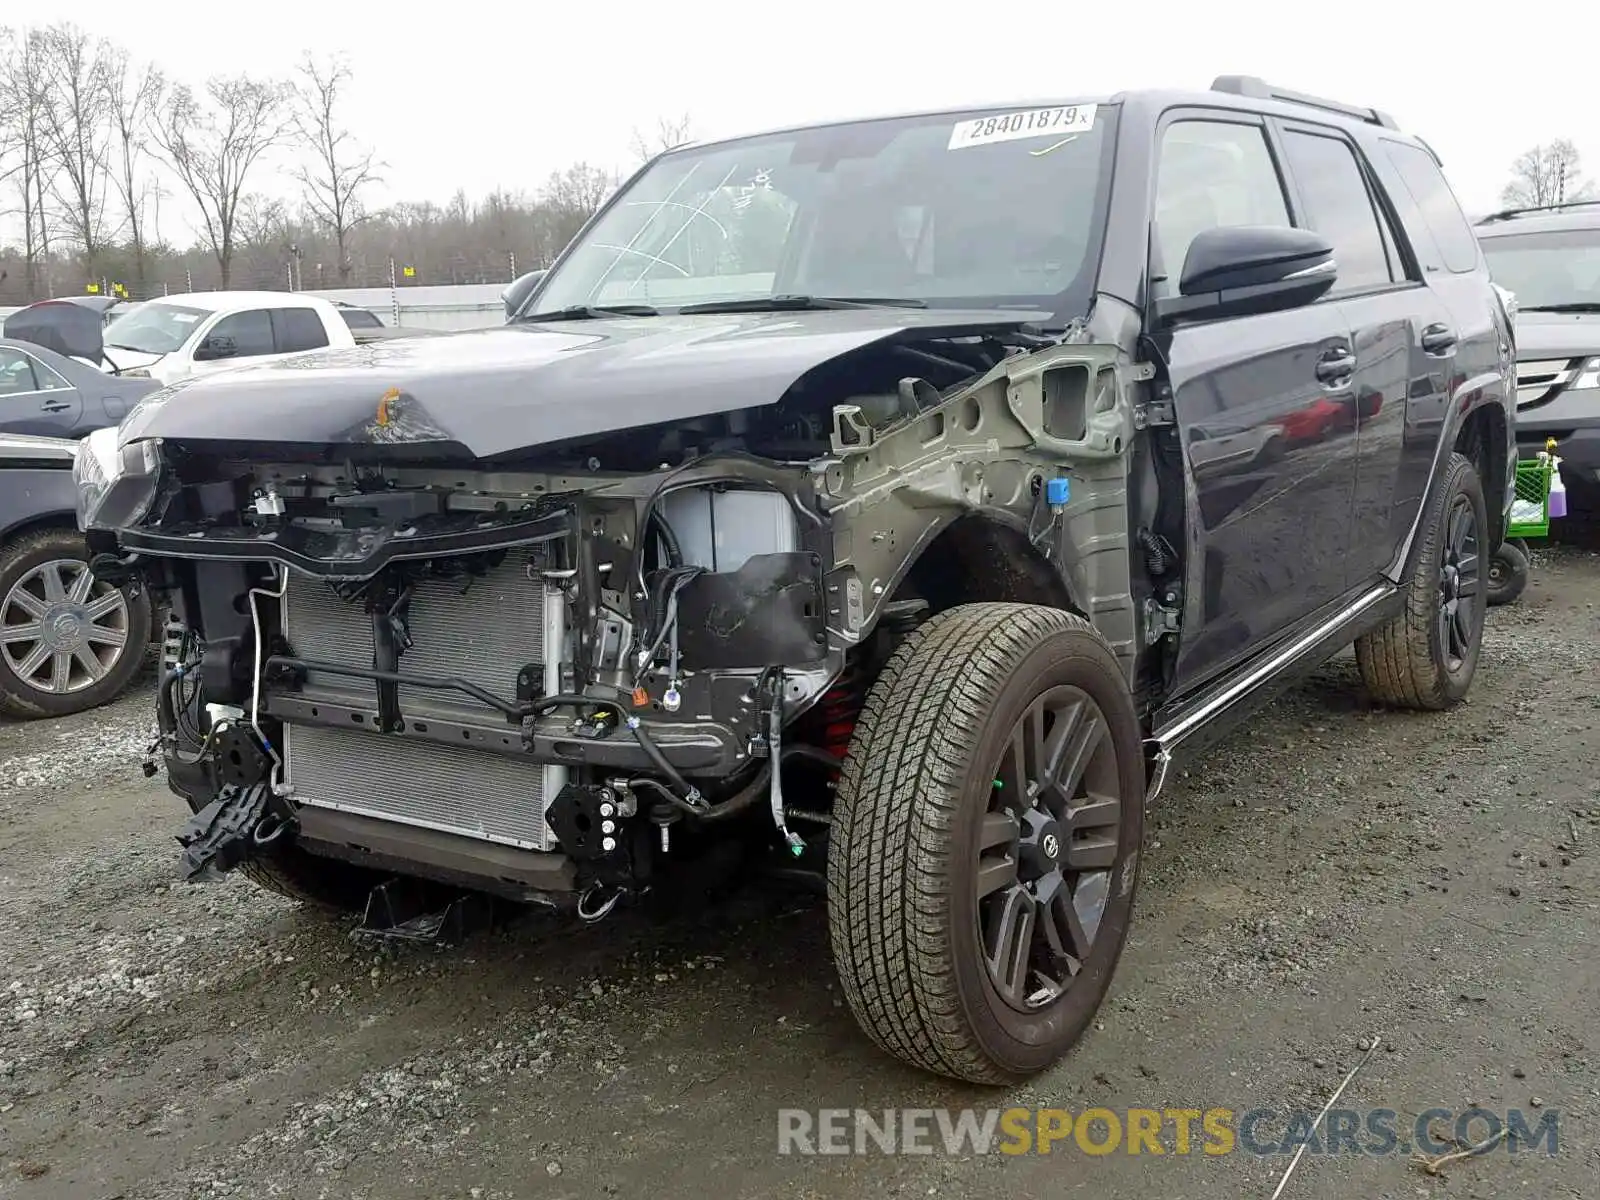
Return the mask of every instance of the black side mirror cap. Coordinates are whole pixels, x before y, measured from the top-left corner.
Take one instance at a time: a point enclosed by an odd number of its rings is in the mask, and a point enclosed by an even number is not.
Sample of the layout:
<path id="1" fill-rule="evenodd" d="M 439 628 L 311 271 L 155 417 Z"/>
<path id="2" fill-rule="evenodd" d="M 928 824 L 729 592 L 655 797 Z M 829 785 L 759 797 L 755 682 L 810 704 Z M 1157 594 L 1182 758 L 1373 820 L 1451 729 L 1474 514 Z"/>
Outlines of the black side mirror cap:
<path id="1" fill-rule="evenodd" d="M 1330 243 L 1314 231 L 1277 226 L 1229 226 L 1202 230 L 1190 243 L 1179 279 L 1179 295 L 1156 301 L 1157 322 L 1165 326 L 1183 322 L 1281 311 L 1310 304 L 1327 294 L 1337 279 L 1337 266 Z"/>
<path id="2" fill-rule="evenodd" d="M 511 320 L 537 288 L 547 272 L 544 268 L 523 274 L 507 286 L 501 294 L 507 321 Z"/>
<path id="3" fill-rule="evenodd" d="M 195 361 L 210 361 L 230 357 L 236 352 L 236 344 L 232 338 L 225 337 L 206 337 L 197 348 L 193 356 Z"/>

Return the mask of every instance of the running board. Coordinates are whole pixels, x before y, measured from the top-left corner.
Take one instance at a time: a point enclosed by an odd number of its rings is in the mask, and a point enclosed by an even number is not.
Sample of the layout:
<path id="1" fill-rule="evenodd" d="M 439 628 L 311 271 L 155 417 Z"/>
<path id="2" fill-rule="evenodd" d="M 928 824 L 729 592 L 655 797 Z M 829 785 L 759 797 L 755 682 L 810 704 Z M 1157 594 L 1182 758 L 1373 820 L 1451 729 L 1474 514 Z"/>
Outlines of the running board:
<path id="1" fill-rule="evenodd" d="M 1318 625 L 1232 675 L 1208 695 L 1191 702 L 1166 725 L 1157 729 L 1144 743 L 1151 781 L 1146 795 L 1146 803 L 1154 802 L 1164 786 L 1175 749 L 1189 738 L 1247 703 L 1266 687 L 1301 666 L 1316 666 L 1367 630 L 1381 623 L 1386 612 L 1383 602 L 1400 596 L 1400 589 L 1387 582 L 1374 587 Z"/>

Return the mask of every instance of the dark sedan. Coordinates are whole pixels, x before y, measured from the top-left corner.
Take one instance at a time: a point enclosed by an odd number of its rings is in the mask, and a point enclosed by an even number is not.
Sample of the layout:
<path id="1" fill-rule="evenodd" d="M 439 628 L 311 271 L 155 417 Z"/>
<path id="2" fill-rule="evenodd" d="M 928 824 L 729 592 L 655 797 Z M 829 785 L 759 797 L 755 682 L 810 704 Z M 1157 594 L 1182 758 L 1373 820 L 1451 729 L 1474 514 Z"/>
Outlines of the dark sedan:
<path id="1" fill-rule="evenodd" d="M 80 437 L 96 429 L 118 423 L 141 397 L 160 387 L 158 381 L 113 375 L 33 342 L 0 337 L 0 433 L 66 437 Z"/>

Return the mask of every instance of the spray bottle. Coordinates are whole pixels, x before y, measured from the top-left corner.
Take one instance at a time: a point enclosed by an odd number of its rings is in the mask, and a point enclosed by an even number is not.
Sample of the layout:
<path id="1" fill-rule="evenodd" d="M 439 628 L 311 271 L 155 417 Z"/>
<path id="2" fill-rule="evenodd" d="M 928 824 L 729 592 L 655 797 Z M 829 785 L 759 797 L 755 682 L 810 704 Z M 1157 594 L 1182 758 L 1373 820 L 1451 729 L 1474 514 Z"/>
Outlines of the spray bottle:
<path id="1" fill-rule="evenodd" d="M 1547 512 L 1547 518 L 1552 520 L 1566 516 L 1567 511 L 1567 502 L 1566 491 L 1560 470 L 1561 458 L 1555 455 L 1556 441 L 1552 438 L 1547 440 L 1546 449 L 1551 468 L 1551 476 Z"/>

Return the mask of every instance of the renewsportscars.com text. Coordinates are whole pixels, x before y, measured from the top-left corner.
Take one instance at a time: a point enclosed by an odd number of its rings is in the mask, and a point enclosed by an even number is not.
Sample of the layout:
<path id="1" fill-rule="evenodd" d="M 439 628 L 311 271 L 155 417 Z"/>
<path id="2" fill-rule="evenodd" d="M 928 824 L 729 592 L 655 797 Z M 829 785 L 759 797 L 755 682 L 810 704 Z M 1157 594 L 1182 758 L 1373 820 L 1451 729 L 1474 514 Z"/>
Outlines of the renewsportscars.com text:
<path id="1" fill-rule="evenodd" d="M 1553 1156 L 1558 1151 L 1560 1115 L 1553 1108 L 1540 1111 L 1428 1108 L 1412 1114 L 1385 1109 L 1330 1109 L 1319 1125 L 1317 1109 L 1293 1110 L 1171 1107 L 1081 1110 L 1015 1107 L 1004 1109 L 782 1109 L 777 1113 L 778 1153 L 792 1155 L 944 1154 L 951 1155 L 1080 1153 L 1090 1155 L 1292 1155 L 1304 1145 L 1306 1153 L 1332 1155 L 1443 1154 L 1506 1134 L 1500 1144 L 1509 1154 L 1537 1150 Z"/>

